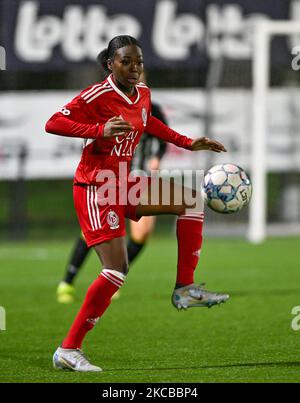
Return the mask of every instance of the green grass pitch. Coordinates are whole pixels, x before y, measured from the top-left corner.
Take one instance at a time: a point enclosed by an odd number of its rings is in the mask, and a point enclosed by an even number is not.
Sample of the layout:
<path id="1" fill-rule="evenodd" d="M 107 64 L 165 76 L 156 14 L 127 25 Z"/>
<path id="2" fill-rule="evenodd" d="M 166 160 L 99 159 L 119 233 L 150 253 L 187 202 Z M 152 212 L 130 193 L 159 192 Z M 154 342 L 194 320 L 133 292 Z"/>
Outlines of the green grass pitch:
<path id="1" fill-rule="evenodd" d="M 78 300 L 74 305 L 60 306 L 55 299 L 55 290 L 63 271 L 72 243 L 68 242 L 5 243 L 0 246 L 0 305 L 6 309 L 6 331 L 0 331 L 0 382 L 218 382 L 300 382 L 300 331 L 294 331 L 291 327 L 293 307 L 300 305 L 300 289 L 299 238 L 272 239 L 260 246 L 254 246 L 239 240 L 205 240 L 196 276 L 197 281 L 207 283 L 207 288 L 216 291 L 225 291 L 231 293 L 231 299 L 224 305 L 210 309 L 196 308 L 183 312 L 178 312 L 169 304 L 176 273 L 176 240 L 171 236 L 153 238 L 144 253 L 132 267 L 119 300 L 115 300 L 93 331 L 89 333 L 84 344 L 84 350 L 94 364 L 102 366 L 105 372 L 98 374 L 85 374 L 57 371 L 52 368 L 52 354 L 66 333 L 79 307 L 88 286 L 98 273 L 100 267 L 93 251 L 76 282 Z"/>

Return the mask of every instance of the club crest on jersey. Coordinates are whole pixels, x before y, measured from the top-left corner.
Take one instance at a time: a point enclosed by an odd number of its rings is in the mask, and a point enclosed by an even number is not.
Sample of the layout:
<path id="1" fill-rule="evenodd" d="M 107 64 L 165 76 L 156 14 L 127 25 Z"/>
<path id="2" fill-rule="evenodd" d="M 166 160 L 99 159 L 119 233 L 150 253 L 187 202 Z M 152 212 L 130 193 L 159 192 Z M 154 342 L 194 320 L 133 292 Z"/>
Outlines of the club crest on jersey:
<path id="1" fill-rule="evenodd" d="M 119 228 L 119 218 L 117 214 L 112 210 L 110 210 L 107 216 L 107 222 L 111 229 L 115 229 Z"/>
<path id="2" fill-rule="evenodd" d="M 143 126 L 145 127 L 147 123 L 147 111 L 145 107 L 143 107 L 142 110 L 142 114 Z"/>

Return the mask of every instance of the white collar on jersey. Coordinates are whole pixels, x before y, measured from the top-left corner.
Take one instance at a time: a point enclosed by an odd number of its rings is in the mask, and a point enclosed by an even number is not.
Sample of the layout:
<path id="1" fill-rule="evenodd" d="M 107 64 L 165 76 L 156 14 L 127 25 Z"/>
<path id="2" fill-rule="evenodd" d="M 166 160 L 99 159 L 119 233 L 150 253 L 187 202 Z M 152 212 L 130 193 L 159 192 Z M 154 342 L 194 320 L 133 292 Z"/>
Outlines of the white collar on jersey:
<path id="1" fill-rule="evenodd" d="M 108 76 L 108 81 L 112 88 L 123 98 L 130 104 L 135 104 L 139 101 L 140 97 L 140 94 L 137 86 L 135 86 L 137 92 L 137 96 L 134 102 L 133 102 L 117 87 L 114 82 L 112 78 L 112 74 L 110 74 L 109 78 Z"/>

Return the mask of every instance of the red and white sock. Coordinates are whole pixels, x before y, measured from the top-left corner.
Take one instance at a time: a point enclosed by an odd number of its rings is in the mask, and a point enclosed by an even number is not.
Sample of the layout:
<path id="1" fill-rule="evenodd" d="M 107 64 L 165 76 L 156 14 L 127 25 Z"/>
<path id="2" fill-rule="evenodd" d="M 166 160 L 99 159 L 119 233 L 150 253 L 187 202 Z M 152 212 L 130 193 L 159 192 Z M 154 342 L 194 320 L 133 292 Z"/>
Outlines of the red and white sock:
<path id="1" fill-rule="evenodd" d="M 194 272 L 199 260 L 202 243 L 202 233 L 204 217 L 204 212 L 190 212 L 178 217 L 177 222 L 178 259 L 177 270 L 176 288 L 194 283 Z"/>
<path id="2" fill-rule="evenodd" d="M 64 340 L 62 344 L 62 348 L 73 349 L 79 349 L 87 332 L 92 329 L 99 319 L 104 313 L 110 304 L 112 297 L 115 293 L 124 283 L 126 276 L 122 273 L 115 270 L 108 269 L 104 269 L 99 276 L 88 289 L 84 302 L 73 323 L 66 338 Z"/>

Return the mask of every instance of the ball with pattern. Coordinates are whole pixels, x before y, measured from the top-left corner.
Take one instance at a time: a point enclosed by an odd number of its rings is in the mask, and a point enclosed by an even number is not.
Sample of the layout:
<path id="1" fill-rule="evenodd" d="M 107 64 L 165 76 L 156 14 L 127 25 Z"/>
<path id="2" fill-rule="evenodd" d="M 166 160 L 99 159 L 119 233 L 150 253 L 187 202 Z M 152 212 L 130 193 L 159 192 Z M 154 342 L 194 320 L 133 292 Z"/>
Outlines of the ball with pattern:
<path id="1" fill-rule="evenodd" d="M 249 203 L 252 192 L 252 186 L 249 178 L 243 169 L 233 164 L 223 164 L 212 167 L 207 173 L 204 178 L 203 191 L 205 203 L 213 210 L 219 213 L 225 213 L 223 214 L 234 213 L 240 211 L 242 207 Z"/>

